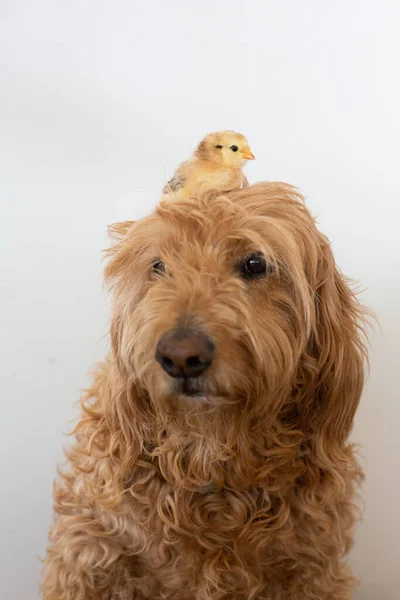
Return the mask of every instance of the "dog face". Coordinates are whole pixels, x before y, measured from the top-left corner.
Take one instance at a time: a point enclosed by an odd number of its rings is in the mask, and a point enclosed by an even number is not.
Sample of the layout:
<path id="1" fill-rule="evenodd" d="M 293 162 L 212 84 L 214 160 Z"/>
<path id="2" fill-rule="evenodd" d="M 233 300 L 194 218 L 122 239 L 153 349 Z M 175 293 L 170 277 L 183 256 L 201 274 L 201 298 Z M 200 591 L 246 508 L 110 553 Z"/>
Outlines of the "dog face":
<path id="1" fill-rule="evenodd" d="M 210 192 L 186 201 L 164 200 L 152 215 L 138 222 L 119 224 L 113 228 L 120 241 L 112 248 L 106 275 L 114 284 L 114 311 L 112 329 L 113 351 L 121 370 L 132 375 L 147 392 L 151 402 L 161 410 L 178 406 L 234 404 L 255 415 L 277 415 L 289 404 L 290 419 L 307 419 L 311 427 L 322 407 L 337 413 L 349 426 L 359 395 L 363 346 L 357 329 L 360 313 L 357 302 L 336 267 L 327 240 L 317 231 L 314 222 L 296 191 L 285 184 L 260 184 L 225 195 Z M 335 400 L 326 398 L 333 376 Z M 335 397 L 342 394 L 345 379 L 349 392 L 344 400 Z"/>

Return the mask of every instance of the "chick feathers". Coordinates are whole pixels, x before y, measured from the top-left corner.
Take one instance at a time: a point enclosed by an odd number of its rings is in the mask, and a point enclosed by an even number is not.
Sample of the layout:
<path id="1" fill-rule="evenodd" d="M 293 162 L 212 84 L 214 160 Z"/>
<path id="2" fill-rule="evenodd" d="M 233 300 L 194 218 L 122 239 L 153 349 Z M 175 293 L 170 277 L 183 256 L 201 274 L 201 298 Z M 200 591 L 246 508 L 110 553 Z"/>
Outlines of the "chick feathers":
<path id="1" fill-rule="evenodd" d="M 200 143 L 191 158 L 181 164 L 177 169 L 162 191 L 163 194 L 173 194 L 176 199 L 184 199 L 190 197 L 197 186 L 217 189 L 224 192 L 240 187 L 245 179 L 243 168 L 247 161 L 255 158 L 250 149 L 247 139 L 242 134 L 231 131 L 222 131 L 208 134 Z"/>

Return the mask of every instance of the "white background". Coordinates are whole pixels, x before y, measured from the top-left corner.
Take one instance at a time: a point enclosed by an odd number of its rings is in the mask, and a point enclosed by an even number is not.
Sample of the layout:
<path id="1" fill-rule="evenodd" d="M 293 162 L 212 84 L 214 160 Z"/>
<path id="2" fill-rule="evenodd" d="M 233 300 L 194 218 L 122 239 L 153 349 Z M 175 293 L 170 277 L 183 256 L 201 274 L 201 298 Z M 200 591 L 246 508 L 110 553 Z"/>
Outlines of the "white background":
<path id="1" fill-rule="evenodd" d="M 361 443 L 367 475 L 365 489 L 366 517 L 358 532 L 352 563 L 362 583 L 359 600 L 398 600 L 400 548 L 399 498 L 400 488 L 400 363 L 399 359 L 400 253 L 399 245 L 400 191 L 399 158 L 400 131 L 399 36 L 400 4 L 388 1 L 326 0 L 195 0 L 0 0 L 0 36 L 1 364 L 1 592 L 6 600 L 37 599 L 40 567 L 36 557 L 44 554 L 48 526 L 51 520 L 51 487 L 69 423 L 76 413 L 73 404 L 88 379 L 88 370 L 105 354 L 109 304 L 102 286 L 101 250 L 107 245 L 106 225 L 117 220 L 134 219 L 148 212 L 156 203 L 162 186 L 178 162 L 186 158 L 205 132 L 231 127 L 247 135 L 257 159 L 245 169 L 250 180 L 285 180 L 299 186 L 307 194 L 308 204 L 333 243 L 339 266 L 367 289 L 363 300 L 375 310 L 382 326 L 372 336 L 371 375 L 357 419 L 353 438 Z"/>

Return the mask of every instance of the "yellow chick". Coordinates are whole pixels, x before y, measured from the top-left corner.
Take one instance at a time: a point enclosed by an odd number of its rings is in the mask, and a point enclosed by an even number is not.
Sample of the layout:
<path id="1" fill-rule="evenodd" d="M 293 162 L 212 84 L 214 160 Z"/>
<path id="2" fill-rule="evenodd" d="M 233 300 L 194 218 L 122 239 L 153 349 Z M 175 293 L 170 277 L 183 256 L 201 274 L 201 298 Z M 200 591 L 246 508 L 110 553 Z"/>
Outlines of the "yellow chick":
<path id="1" fill-rule="evenodd" d="M 191 158 L 181 164 L 176 170 L 173 176 L 165 186 L 162 193 L 167 194 L 172 193 L 178 199 L 184 199 L 190 197 L 198 185 L 219 189 L 224 192 L 240 187 L 245 179 L 242 169 L 248 160 L 256 159 L 251 151 L 247 140 L 242 134 L 231 131 L 223 131 L 208 134 L 200 143 Z"/>

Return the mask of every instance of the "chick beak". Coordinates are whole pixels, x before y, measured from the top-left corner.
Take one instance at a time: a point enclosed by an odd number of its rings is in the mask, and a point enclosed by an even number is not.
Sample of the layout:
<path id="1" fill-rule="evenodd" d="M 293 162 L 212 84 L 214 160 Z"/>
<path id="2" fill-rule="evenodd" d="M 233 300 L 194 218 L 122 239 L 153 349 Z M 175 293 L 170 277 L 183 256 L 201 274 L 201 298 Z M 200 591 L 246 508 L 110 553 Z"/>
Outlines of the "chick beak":
<path id="1" fill-rule="evenodd" d="M 251 151 L 250 148 L 245 148 L 242 153 L 242 157 L 246 160 L 255 160 L 255 156 L 254 155 Z"/>

